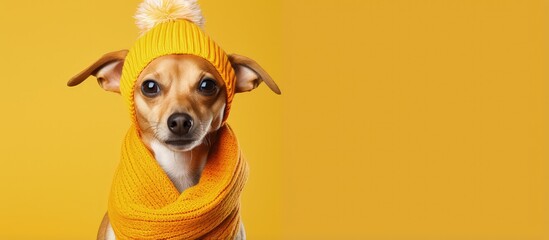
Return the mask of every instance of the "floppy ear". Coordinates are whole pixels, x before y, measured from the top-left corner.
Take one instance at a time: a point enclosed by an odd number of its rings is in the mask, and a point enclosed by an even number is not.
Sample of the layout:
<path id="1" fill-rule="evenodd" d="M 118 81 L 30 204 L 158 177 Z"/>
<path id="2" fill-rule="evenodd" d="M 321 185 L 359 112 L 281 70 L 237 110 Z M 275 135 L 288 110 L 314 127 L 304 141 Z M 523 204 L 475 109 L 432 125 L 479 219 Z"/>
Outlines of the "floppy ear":
<path id="1" fill-rule="evenodd" d="M 247 92 L 252 90 L 256 88 L 260 83 L 264 81 L 267 86 L 274 92 L 280 95 L 281 91 L 275 82 L 263 68 L 253 60 L 244 56 L 239 55 L 235 54 L 230 54 L 228 57 L 235 71 L 236 75 L 236 84 L 235 91 L 236 93 Z"/>
<path id="2" fill-rule="evenodd" d="M 104 90 L 113 92 L 120 93 L 120 80 L 122 72 L 123 63 L 128 52 L 128 50 L 119 50 L 121 51 L 111 52 L 104 55 L 90 66 L 85 69 L 70 79 L 67 85 L 71 87 L 76 86 L 83 82 L 91 75 L 95 76 L 99 84 Z"/>

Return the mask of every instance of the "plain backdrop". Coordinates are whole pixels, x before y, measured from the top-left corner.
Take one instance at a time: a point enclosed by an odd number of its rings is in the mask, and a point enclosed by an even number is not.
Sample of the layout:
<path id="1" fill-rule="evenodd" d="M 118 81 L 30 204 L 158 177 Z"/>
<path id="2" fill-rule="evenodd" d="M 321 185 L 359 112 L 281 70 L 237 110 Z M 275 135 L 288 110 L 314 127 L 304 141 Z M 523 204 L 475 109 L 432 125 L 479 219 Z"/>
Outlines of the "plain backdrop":
<path id="1" fill-rule="evenodd" d="M 271 74 L 282 90 L 281 97 L 272 93 L 263 85 L 253 92 L 237 95 L 229 118 L 251 167 L 251 175 L 242 197 L 242 215 L 250 239 L 454 239 L 458 240 L 491 239 L 549 240 L 548 176 L 549 2 L 532 0 L 439 0 L 339 0 L 222 1 L 200 0 L 206 20 L 206 32 L 229 53 L 238 53 L 255 59 Z M 106 52 L 129 48 L 139 34 L 132 17 L 140 0 L 88 0 L 0 1 L 0 239 L 93 239 L 106 208 L 109 190 L 123 136 L 129 126 L 128 110 L 119 96 L 100 90 L 93 78 L 73 89 L 65 86 L 67 80 Z"/>

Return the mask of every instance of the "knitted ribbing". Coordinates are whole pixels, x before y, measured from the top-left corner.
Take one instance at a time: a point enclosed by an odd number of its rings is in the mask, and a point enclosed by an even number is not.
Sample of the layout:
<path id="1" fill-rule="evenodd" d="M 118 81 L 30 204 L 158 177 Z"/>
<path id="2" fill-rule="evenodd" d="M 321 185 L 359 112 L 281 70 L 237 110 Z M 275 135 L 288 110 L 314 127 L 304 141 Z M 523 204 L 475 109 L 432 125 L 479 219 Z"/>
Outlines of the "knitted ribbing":
<path id="1" fill-rule="evenodd" d="M 220 75 L 225 85 L 226 93 L 226 104 L 223 122 L 227 119 L 234 94 L 234 90 L 236 77 L 234 71 L 226 53 L 208 36 L 196 25 L 186 20 L 174 20 L 159 24 L 140 37 L 129 51 L 124 63 L 120 85 L 120 90 L 129 107 L 131 117 L 134 124 L 136 125 L 134 98 L 135 83 L 138 77 L 144 69 L 150 62 L 159 57 L 172 54 L 189 54 L 201 57 L 210 62 L 216 69 Z"/>
<path id="2" fill-rule="evenodd" d="M 239 197 L 247 178 L 248 170 L 245 160 L 241 157 L 239 148 L 236 138 L 228 125 L 224 125 L 218 132 L 218 138 L 209 155 L 208 160 L 198 184 L 186 190 L 180 194 L 140 139 L 136 127 L 132 126 L 127 134 L 122 148 L 121 161 L 115 173 L 108 206 L 108 214 L 117 239 L 233 239 L 238 232 L 240 223 L 239 206 Z"/>

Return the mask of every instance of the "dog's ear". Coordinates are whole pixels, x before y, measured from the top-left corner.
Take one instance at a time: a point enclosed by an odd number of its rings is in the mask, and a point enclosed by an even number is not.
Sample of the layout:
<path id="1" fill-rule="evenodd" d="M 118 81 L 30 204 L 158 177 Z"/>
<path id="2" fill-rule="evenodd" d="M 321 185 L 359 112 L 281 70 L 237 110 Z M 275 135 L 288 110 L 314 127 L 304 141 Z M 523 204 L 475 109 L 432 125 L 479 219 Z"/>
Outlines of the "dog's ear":
<path id="1" fill-rule="evenodd" d="M 265 83 L 271 90 L 277 94 L 282 94 L 278 86 L 265 70 L 258 64 L 253 60 L 244 56 L 233 54 L 228 56 L 232 66 L 234 68 L 236 75 L 236 86 L 235 91 L 236 93 L 247 92 L 252 90 L 256 88 L 261 82 L 265 82 Z"/>
<path id="2" fill-rule="evenodd" d="M 99 59 L 91 65 L 70 79 L 67 85 L 72 87 L 78 85 L 84 81 L 91 75 L 95 76 L 99 84 L 104 90 L 113 92 L 120 93 L 120 82 L 122 71 L 123 64 L 127 54 L 129 50 L 119 50 L 121 51 L 111 52 L 104 55 Z"/>

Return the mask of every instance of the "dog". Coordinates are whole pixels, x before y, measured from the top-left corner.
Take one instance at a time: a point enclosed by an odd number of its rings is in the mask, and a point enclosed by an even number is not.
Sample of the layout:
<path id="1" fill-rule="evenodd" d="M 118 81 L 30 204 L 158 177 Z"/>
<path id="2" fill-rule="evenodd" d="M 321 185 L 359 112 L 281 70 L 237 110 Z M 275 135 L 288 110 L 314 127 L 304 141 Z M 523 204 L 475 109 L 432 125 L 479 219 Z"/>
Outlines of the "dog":
<path id="1" fill-rule="evenodd" d="M 142 71 L 137 80 L 134 91 L 135 112 L 142 142 L 153 155 L 160 166 L 180 193 L 197 184 L 206 163 L 210 147 L 215 143 L 217 130 L 221 128 L 226 102 L 226 91 L 220 87 L 223 83 L 217 71 L 208 61 L 193 55 L 185 55 L 173 54 L 160 57 L 154 60 Z M 120 93 L 120 82 L 124 61 L 128 51 L 122 50 L 106 54 L 69 81 L 68 86 L 76 86 L 92 75 L 96 77 L 100 87 L 109 92 Z M 228 59 L 235 71 L 236 77 L 235 93 L 251 92 L 263 81 L 275 93 L 282 94 L 277 85 L 265 70 L 252 59 L 236 54 L 231 54 Z M 105 214 L 99 229 L 97 239 L 115 239 L 114 233 L 110 224 L 108 214 Z M 245 231 L 242 224 L 237 239 L 245 239 Z"/>

